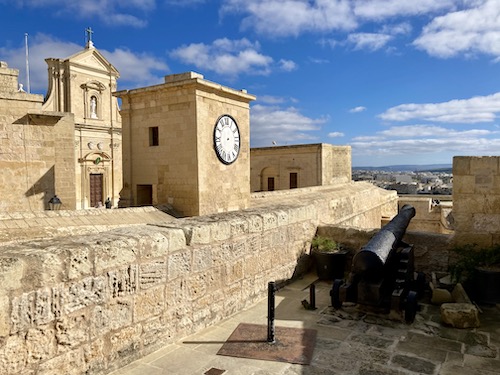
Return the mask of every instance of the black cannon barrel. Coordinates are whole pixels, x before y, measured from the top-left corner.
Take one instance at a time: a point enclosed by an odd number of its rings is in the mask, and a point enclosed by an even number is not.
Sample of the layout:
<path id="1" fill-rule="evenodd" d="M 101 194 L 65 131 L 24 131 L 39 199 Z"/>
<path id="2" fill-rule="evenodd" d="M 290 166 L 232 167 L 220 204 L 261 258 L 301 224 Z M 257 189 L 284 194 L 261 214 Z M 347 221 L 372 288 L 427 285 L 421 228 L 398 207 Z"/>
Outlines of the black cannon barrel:
<path id="1" fill-rule="evenodd" d="M 410 205 L 404 205 L 396 216 L 377 233 L 354 257 L 353 259 L 351 272 L 367 281 L 376 281 L 382 278 L 384 266 L 392 250 L 396 249 L 399 245 L 411 220 L 415 215 L 416 212 L 414 207 Z"/>

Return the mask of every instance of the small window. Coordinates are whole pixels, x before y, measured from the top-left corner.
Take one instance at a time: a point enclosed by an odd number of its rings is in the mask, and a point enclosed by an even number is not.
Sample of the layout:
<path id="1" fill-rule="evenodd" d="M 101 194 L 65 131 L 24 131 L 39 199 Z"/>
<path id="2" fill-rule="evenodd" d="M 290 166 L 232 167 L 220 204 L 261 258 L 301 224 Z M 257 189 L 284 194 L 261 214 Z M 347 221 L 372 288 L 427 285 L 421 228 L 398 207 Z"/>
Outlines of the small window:
<path id="1" fill-rule="evenodd" d="M 158 127 L 149 127 L 149 145 L 152 146 L 158 146 L 159 144 L 159 134 Z"/>
<path id="2" fill-rule="evenodd" d="M 290 179 L 289 183 L 290 185 L 290 189 L 293 189 L 298 187 L 298 173 L 294 172 L 290 173 Z"/>

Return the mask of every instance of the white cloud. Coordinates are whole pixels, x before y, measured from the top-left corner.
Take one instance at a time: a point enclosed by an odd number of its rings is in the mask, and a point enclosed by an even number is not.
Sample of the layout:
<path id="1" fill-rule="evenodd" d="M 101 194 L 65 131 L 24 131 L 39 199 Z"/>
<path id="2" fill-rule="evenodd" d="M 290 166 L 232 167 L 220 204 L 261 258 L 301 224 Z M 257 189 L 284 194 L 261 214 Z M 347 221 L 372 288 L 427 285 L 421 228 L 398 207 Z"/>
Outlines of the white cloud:
<path id="1" fill-rule="evenodd" d="M 365 111 L 367 108 L 363 106 L 359 106 L 355 107 L 349 110 L 350 113 L 357 113 Z"/>
<path id="2" fill-rule="evenodd" d="M 129 50 L 123 49 L 116 49 L 110 52 L 100 49 L 99 51 L 119 70 L 120 74 L 119 86 L 126 84 L 134 86 L 146 85 L 154 83 L 160 83 L 162 78 L 168 70 L 168 66 L 163 62 L 155 57 L 145 53 L 135 53 Z M 48 81 L 47 65 L 45 61 L 46 58 L 66 58 L 82 50 L 83 46 L 78 45 L 74 43 L 62 41 L 44 34 L 38 34 L 29 37 L 29 58 L 31 91 L 41 93 L 47 89 Z M 24 45 L 11 49 L 0 47 L 0 55 L 8 62 L 9 66 L 20 70 L 20 81 L 27 88 L 25 80 L 25 50 Z M 162 75 L 155 75 L 154 71 L 161 71 Z"/>
<path id="3" fill-rule="evenodd" d="M 362 23 L 368 21 L 380 21 L 401 16 L 420 16 L 455 9 L 460 0 L 424 0 L 412 1 L 390 0 L 313 0 L 309 1 L 297 0 L 225 0 L 221 8 L 221 14 L 243 14 L 244 17 L 241 24 L 244 29 L 251 28 L 264 35 L 271 36 L 296 36 L 305 32 L 318 32 L 322 33 L 336 31 L 353 31 Z M 400 28 L 394 32 L 400 33 L 404 30 Z M 404 31 L 408 32 L 408 26 L 405 26 Z"/>
<path id="4" fill-rule="evenodd" d="M 410 23 L 408 22 L 402 22 L 404 23 L 392 24 L 394 25 L 389 24 L 383 25 L 380 32 L 383 34 L 396 35 L 404 35 L 408 34 L 412 31 L 412 27 Z"/>
<path id="5" fill-rule="evenodd" d="M 316 0 L 312 1 L 292 0 L 226 0 L 221 9 L 221 14 L 234 13 L 242 13 L 246 15 L 241 23 L 244 29 L 253 28 L 259 33 L 272 36 L 295 36 L 305 32 L 322 32 L 336 30 L 351 30 L 358 26 L 348 0 Z"/>
<path id="6" fill-rule="evenodd" d="M 500 138 L 498 137 L 499 131 L 493 131 L 482 129 L 472 129 L 460 131 L 443 127 L 422 125 L 410 125 L 412 126 L 393 127 L 389 129 L 379 132 L 375 136 L 369 137 L 357 137 L 350 143 L 353 150 L 353 155 L 368 156 L 377 156 L 384 155 L 401 156 L 410 155 L 413 159 L 417 157 L 421 159 L 433 154 L 444 153 L 450 153 L 453 155 L 498 155 L 500 148 Z"/>
<path id="7" fill-rule="evenodd" d="M 266 146 L 270 145 L 273 140 L 282 145 L 311 141 L 319 139 L 313 132 L 320 129 L 320 125 L 326 122 L 326 118 L 313 119 L 301 114 L 297 108 L 291 107 L 268 106 L 257 104 L 251 107 L 251 137 L 252 147 Z"/>
<path id="8" fill-rule="evenodd" d="M 353 0 L 354 12 L 357 16 L 368 19 L 373 20 L 385 19 L 390 17 L 401 16 L 408 16 L 421 15 L 449 9 L 455 7 L 456 0 L 420 0 L 412 1 L 390 0 Z"/>
<path id="9" fill-rule="evenodd" d="M 341 132 L 330 132 L 329 134 L 328 132 L 328 137 L 333 138 L 345 137 L 344 136 L 345 134 Z"/>
<path id="10" fill-rule="evenodd" d="M 139 87 L 162 83 L 164 77 L 169 71 L 169 67 L 165 62 L 150 54 L 142 52 L 134 52 L 127 49 L 118 48 L 112 51 L 99 50 L 117 69 L 120 73 L 119 85 L 123 87 L 125 85 L 129 88 Z"/>
<path id="11" fill-rule="evenodd" d="M 497 113 L 500 113 L 500 92 L 487 96 L 479 96 L 468 99 L 459 99 L 441 103 L 412 104 L 403 104 L 389 109 L 385 112 L 379 115 L 380 118 L 387 121 L 406 121 L 415 119 L 419 119 L 429 121 L 447 123 L 471 123 L 492 122 L 496 119 Z"/>
<path id="12" fill-rule="evenodd" d="M 436 18 L 426 26 L 424 28 L 422 33 L 413 43 L 416 47 L 425 51 L 430 55 L 445 58 L 451 57 L 460 54 L 471 54 L 482 53 L 500 57 L 500 25 L 499 21 L 500 15 L 500 1 L 496 0 L 486 0 L 479 6 L 477 6 L 479 2 L 473 1 L 469 4 L 477 7 L 450 13 Z"/>
<path id="13" fill-rule="evenodd" d="M 286 60 L 282 59 L 279 61 L 280 69 L 287 72 L 288 72 L 296 70 L 298 67 L 296 63 L 290 60 Z"/>
<path id="14" fill-rule="evenodd" d="M 355 33 L 349 35 L 347 39 L 347 43 L 354 45 L 354 49 L 360 50 L 363 49 L 367 49 L 373 51 L 383 48 L 393 37 L 389 35 L 385 34 L 369 33 Z"/>
<path id="15" fill-rule="evenodd" d="M 136 27 L 143 27 L 148 23 L 143 19 L 137 16 L 138 12 L 146 13 L 152 11 L 156 5 L 156 0 L 123 0 L 119 1 L 113 0 L 67 0 L 63 1 L 57 0 L 23 0 L 19 6 L 34 7 L 32 8 L 43 7 L 51 8 L 54 14 L 61 17 L 76 16 L 85 19 L 99 19 L 101 23 L 112 26 L 121 25 L 126 25 Z"/>
<path id="16" fill-rule="evenodd" d="M 257 98 L 257 102 L 261 103 L 270 104 L 281 104 L 286 102 L 286 99 L 282 97 L 278 97 L 269 95 L 264 95 L 260 96 L 260 94 Z"/>
<path id="17" fill-rule="evenodd" d="M 259 52 L 260 46 L 259 42 L 252 43 L 248 39 L 232 40 L 225 38 L 215 40 L 212 44 L 196 43 L 182 46 L 171 52 L 171 56 L 187 64 L 191 64 L 200 69 L 213 71 L 219 74 L 233 78 L 241 74 L 262 75 L 268 75 L 275 67 L 282 70 L 288 71 L 296 69 L 296 65 L 293 61 L 287 60 L 281 60 L 276 64 L 272 58 Z"/>

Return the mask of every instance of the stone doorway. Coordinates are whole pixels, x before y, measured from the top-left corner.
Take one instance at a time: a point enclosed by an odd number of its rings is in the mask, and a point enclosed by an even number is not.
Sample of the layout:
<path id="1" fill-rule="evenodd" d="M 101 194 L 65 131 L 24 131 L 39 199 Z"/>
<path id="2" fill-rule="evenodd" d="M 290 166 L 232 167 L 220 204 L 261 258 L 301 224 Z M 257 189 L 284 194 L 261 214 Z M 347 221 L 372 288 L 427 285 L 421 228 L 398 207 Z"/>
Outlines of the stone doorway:
<path id="1" fill-rule="evenodd" d="M 90 174 L 90 206 L 93 207 L 97 207 L 103 204 L 103 174 Z"/>
<path id="2" fill-rule="evenodd" d="M 147 206 L 152 205 L 152 200 L 153 190 L 152 185 L 137 185 L 137 205 L 140 206 Z"/>

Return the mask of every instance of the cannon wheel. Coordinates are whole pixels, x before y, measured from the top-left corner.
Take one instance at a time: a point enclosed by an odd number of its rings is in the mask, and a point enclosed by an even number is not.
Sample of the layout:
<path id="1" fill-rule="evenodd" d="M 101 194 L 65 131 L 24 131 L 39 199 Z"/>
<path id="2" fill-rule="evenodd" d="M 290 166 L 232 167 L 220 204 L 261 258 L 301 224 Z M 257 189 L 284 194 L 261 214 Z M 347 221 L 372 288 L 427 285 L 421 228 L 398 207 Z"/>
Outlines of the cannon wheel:
<path id="1" fill-rule="evenodd" d="M 333 285 L 332 290 L 330 291 L 332 306 L 336 309 L 340 309 L 342 306 L 342 301 L 340 301 L 340 287 L 342 284 L 344 282 L 340 279 L 335 279 Z"/>
<path id="2" fill-rule="evenodd" d="M 405 310 L 405 315 L 404 313 L 406 323 L 411 323 L 414 321 L 416 314 L 418 305 L 417 302 L 417 293 L 414 291 L 409 291 L 409 292 L 406 299 Z"/>

